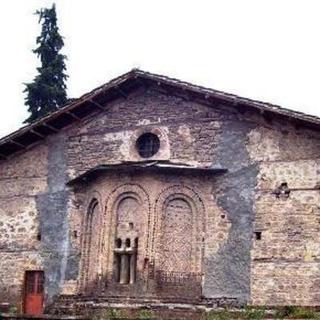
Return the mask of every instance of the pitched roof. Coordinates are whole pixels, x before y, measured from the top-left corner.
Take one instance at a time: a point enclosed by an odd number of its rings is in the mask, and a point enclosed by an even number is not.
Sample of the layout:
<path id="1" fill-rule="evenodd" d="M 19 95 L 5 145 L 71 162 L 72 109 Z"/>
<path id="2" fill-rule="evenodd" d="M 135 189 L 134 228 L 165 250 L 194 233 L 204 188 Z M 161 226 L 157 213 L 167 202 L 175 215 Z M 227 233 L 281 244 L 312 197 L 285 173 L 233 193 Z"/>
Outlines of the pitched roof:
<path id="1" fill-rule="evenodd" d="M 307 125 L 315 128 L 320 129 L 320 118 L 277 106 L 272 104 L 246 98 L 216 90 L 207 88 L 161 75 L 154 74 L 136 69 L 134 69 L 120 76 L 72 101 L 59 109 L 20 129 L 0 139 L 0 159 L 5 159 L 9 156 L 19 151 L 27 149 L 47 136 L 60 130 L 69 125 L 82 119 L 95 112 L 108 108 L 108 102 L 121 97 L 126 97 L 131 92 L 141 86 L 156 86 L 173 94 L 180 95 L 201 101 L 207 104 L 214 104 L 217 100 L 237 107 L 243 111 L 250 109 L 257 110 L 262 113 L 279 115 L 294 120 L 302 125 Z"/>

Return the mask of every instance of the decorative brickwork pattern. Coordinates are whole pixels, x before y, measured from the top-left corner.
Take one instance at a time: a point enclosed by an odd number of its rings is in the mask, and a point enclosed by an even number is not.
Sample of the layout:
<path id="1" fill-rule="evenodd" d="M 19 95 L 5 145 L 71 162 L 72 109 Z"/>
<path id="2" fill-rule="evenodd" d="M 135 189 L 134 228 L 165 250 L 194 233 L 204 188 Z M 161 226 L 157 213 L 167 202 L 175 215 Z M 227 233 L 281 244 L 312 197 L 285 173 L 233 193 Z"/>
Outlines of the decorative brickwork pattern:
<path id="1" fill-rule="evenodd" d="M 187 273 L 191 272 L 192 250 L 192 246 L 193 232 L 192 228 L 193 224 L 192 217 L 192 211 L 191 207 L 187 201 L 177 195 L 176 197 L 166 202 L 163 216 L 161 242 L 161 260 L 159 266 L 160 270 L 166 270 L 167 274 L 174 272 L 183 272 Z M 178 230 L 176 229 L 177 225 L 180 226 Z"/>

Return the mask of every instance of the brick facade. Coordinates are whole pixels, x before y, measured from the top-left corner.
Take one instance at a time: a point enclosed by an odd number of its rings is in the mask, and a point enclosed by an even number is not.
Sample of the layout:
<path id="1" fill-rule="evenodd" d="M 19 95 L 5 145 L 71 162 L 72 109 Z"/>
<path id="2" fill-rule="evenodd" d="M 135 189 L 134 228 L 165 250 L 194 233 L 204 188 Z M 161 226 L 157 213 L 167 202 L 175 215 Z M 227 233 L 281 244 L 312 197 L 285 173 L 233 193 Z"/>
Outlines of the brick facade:
<path id="1" fill-rule="evenodd" d="M 297 128 L 290 120 L 284 121 L 275 117 L 271 120 L 251 111 L 239 112 L 238 108 L 217 103 L 210 106 L 150 88 L 141 87 L 129 95 L 109 103 L 105 111 L 91 116 L 52 135 L 29 150 L 0 162 L 0 301 L 7 301 L 21 308 L 25 270 L 44 270 L 46 299 L 47 306 L 61 294 L 106 297 L 139 297 L 146 300 L 156 298 L 166 301 L 187 301 L 193 303 L 221 299 L 233 299 L 242 303 L 277 305 L 319 305 L 318 284 L 320 280 L 319 199 L 320 133 L 304 127 Z M 142 161 L 135 147 L 136 139 L 145 132 L 152 132 L 160 138 L 160 150 L 150 159 L 195 167 L 225 168 L 226 172 L 205 174 L 176 171 L 152 171 L 144 169 L 102 172 L 86 182 L 71 184 L 67 182 L 102 164 L 115 164 L 127 161 Z M 125 250 L 129 252 L 124 259 L 135 256 L 135 276 L 132 284 L 119 284 L 117 260 L 126 255 Z M 133 250 L 124 248 L 127 238 Z"/>

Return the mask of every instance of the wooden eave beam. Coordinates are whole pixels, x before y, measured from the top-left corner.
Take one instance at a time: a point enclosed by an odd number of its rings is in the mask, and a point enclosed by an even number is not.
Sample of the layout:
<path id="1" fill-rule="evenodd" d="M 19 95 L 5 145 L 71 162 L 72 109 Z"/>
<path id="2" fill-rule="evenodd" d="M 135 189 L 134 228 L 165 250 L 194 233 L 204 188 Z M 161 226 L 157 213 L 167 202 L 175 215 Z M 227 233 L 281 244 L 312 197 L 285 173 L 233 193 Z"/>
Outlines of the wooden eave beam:
<path id="1" fill-rule="evenodd" d="M 71 117 L 78 121 L 82 120 L 81 119 L 81 118 L 77 116 L 73 113 L 69 111 L 68 111 L 65 113 L 71 116 Z"/>
<path id="2" fill-rule="evenodd" d="M 128 98 L 128 94 L 122 89 L 118 86 L 115 86 L 115 88 L 120 94 L 120 95 L 126 99 Z"/>
<path id="3" fill-rule="evenodd" d="M 33 129 L 31 129 L 30 132 L 34 134 L 43 139 L 45 138 L 45 135 L 40 134 L 40 133 Z"/>
<path id="4" fill-rule="evenodd" d="M 8 157 L 0 153 L 0 158 L 7 160 L 8 158 Z"/>
<path id="5" fill-rule="evenodd" d="M 59 130 L 56 128 L 46 123 L 43 123 L 42 125 L 57 133 Z"/>
<path id="6" fill-rule="evenodd" d="M 262 116 L 267 123 L 271 124 L 273 119 L 273 116 L 269 111 L 265 110 L 262 112 L 261 111 Z"/>
<path id="7" fill-rule="evenodd" d="M 16 141 L 11 139 L 12 140 L 9 140 L 10 143 L 18 146 L 24 149 L 26 149 L 26 146 Z"/>
<path id="8" fill-rule="evenodd" d="M 237 107 L 238 112 L 242 115 L 244 115 L 246 112 L 246 108 L 242 105 L 238 104 Z"/>
<path id="9" fill-rule="evenodd" d="M 96 102 L 91 99 L 87 101 L 89 102 L 101 110 L 105 111 L 105 108 L 103 106 Z"/>

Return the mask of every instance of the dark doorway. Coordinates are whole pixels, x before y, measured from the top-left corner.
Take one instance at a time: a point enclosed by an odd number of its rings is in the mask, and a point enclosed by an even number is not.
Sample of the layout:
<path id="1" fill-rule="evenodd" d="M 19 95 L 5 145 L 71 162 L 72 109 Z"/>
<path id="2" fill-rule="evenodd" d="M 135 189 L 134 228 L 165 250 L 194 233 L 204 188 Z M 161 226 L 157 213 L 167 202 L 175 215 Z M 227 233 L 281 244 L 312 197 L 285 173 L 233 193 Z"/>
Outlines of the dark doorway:
<path id="1" fill-rule="evenodd" d="M 26 271 L 25 276 L 24 300 L 24 313 L 30 315 L 38 315 L 43 313 L 44 286 L 44 271 Z"/>

